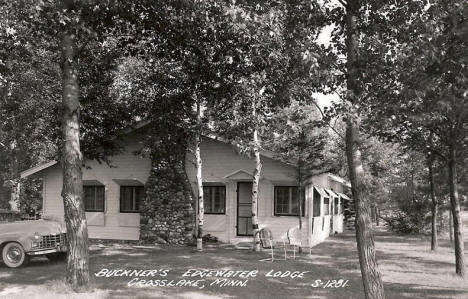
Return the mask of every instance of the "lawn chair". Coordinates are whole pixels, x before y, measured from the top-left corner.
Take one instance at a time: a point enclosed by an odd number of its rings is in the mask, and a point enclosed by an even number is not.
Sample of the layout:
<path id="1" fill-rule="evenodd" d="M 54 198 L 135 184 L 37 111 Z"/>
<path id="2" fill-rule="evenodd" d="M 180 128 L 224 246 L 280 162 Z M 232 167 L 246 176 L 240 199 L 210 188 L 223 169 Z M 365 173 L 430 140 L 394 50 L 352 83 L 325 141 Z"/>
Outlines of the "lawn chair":
<path id="1" fill-rule="evenodd" d="M 271 254 L 271 260 L 268 258 L 260 260 L 261 261 L 269 261 L 273 262 L 274 260 L 274 255 L 275 243 L 273 239 L 273 235 L 270 229 L 266 228 L 263 228 L 258 231 L 257 232 L 260 243 L 263 249 L 267 249 L 270 250 Z M 284 251 L 285 255 L 285 260 L 286 258 L 286 245 L 284 241 L 283 242 Z"/>
<path id="2" fill-rule="evenodd" d="M 288 230 L 287 235 L 288 244 L 286 245 L 292 246 L 293 250 L 293 259 L 295 259 L 296 255 L 296 248 L 300 248 L 302 244 L 302 236 L 301 232 L 298 227 L 293 227 Z M 285 256 L 286 259 L 286 254 Z M 286 249 L 285 252 L 286 253 Z"/>

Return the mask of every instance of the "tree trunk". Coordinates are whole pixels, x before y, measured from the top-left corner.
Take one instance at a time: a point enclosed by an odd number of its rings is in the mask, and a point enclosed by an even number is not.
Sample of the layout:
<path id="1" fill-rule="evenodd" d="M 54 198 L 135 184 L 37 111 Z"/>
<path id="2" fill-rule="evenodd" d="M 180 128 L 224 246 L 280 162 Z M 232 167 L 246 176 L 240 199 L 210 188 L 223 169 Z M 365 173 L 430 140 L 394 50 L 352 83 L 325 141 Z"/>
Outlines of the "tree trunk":
<path id="1" fill-rule="evenodd" d="M 258 234 L 259 224 L 257 212 L 258 208 L 259 186 L 260 177 L 262 166 L 260 154 L 260 143 L 258 135 L 257 123 L 255 127 L 253 134 L 254 149 L 253 147 L 255 162 L 255 166 L 253 182 L 252 187 L 252 222 L 253 240 L 254 244 L 253 249 L 255 251 L 260 251 L 260 240 Z M 256 101 L 254 100 L 252 104 L 254 119 L 257 115 L 256 110 Z"/>
<path id="2" fill-rule="evenodd" d="M 20 202 L 21 184 L 19 179 L 17 179 L 19 176 L 19 165 L 17 155 L 16 142 L 12 143 L 13 150 L 11 162 L 11 194 L 9 203 L 10 205 L 10 209 L 13 211 L 20 211 Z"/>
<path id="3" fill-rule="evenodd" d="M 435 194 L 434 178 L 433 173 L 433 160 L 431 157 L 428 162 L 429 173 L 430 191 L 432 203 L 432 220 L 431 249 L 432 251 L 436 251 L 438 247 L 437 224 L 438 205 Z"/>
<path id="4" fill-rule="evenodd" d="M 411 186 L 410 190 L 411 194 L 411 200 L 414 204 L 415 200 L 414 181 L 414 174 L 415 172 L 414 165 L 412 162 L 411 166 L 412 164 L 411 177 Z"/>
<path id="5" fill-rule="evenodd" d="M 302 170 L 303 166 L 301 158 L 299 158 L 298 165 L 298 205 L 299 203 L 298 210 L 298 223 L 301 239 L 302 237 L 302 226 L 303 226 L 302 222 L 302 218 L 303 210 L 302 211 L 303 195 L 302 188 L 303 184 L 302 183 L 303 179 Z M 303 247 L 299 246 L 299 253 L 302 253 L 302 248 Z M 300 155 L 302 158 L 302 151 Z"/>
<path id="6" fill-rule="evenodd" d="M 364 191 L 364 186 L 362 181 L 363 169 L 360 152 L 357 146 L 357 137 L 358 131 L 351 119 L 347 121 L 346 138 L 346 148 L 349 172 L 352 188 L 352 192 L 355 205 L 356 215 L 355 222 L 357 243 L 361 272 L 365 294 L 365 298 L 384 298 L 384 289 L 375 254 L 374 242 L 373 235 L 371 230 L 370 207 L 368 200 L 365 196 Z"/>
<path id="7" fill-rule="evenodd" d="M 202 237 L 203 237 L 204 212 L 203 188 L 202 165 L 200 146 L 202 138 L 201 129 L 201 114 L 200 103 L 197 99 L 197 127 L 195 147 L 196 168 L 197 172 L 196 173 L 198 193 L 198 219 L 197 242 L 197 250 L 202 251 L 203 249 Z"/>
<path id="8" fill-rule="evenodd" d="M 80 151 L 79 128 L 80 107 L 79 102 L 79 96 L 78 77 L 75 59 L 75 53 L 74 36 L 65 32 L 61 41 L 62 63 L 61 62 L 63 91 L 62 97 L 63 113 L 63 122 L 62 126 L 63 132 L 62 162 L 63 180 L 63 186 L 62 195 L 64 202 L 64 211 L 68 237 L 68 254 L 66 280 L 69 285 L 75 290 L 87 289 L 89 285 L 89 254 L 88 233 L 83 200 L 82 196 L 83 192 L 82 181 L 82 155 Z"/>
<path id="9" fill-rule="evenodd" d="M 10 199 L 9 203 L 11 211 L 20 211 L 20 201 L 21 183 L 18 181 L 20 180 L 10 180 L 13 182 L 11 186 Z"/>
<path id="10" fill-rule="evenodd" d="M 450 196 L 451 208 L 453 216 L 454 245 L 455 249 L 455 256 L 456 274 L 462 277 L 465 277 L 466 268 L 465 270 L 464 248 L 463 231 L 463 226 L 461 217 L 460 212 L 460 202 L 457 187 L 456 152 L 454 148 L 454 145 L 450 145 L 450 152 L 449 159 L 448 163 L 449 173 L 448 179 Z"/>
<path id="11" fill-rule="evenodd" d="M 302 162 L 301 158 L 299 158 L 298 165 L 298 205 L 299 203 L 298 210 L 298 218 L 299 230 L 303 231 L 302 230 L 302 166 Z M 303 153 L 299 154 L 302 155 L 302 154 Z"/>
<path id="12" fill-rule="evenodd" d="M 452 212 L 450 208 L 448 212 L 449 216 L 449 238 L 451 244 L 453 241 L 453 227 Z"/>
<path id="13" fill-rule="evenodd" d="M 376 218 L 375 223 L 378 227 L 380 224 L 380 209 L 378 208 L 375 209 L 376 214 Z"/>
<path id="14" fill-rule="evenodd" d="M 360 5 L 358 0 L 348 0 L 347 5 L 346 25 L 347 35 L 346 39 L 347 53 L 347 78 L 348 100 L 352 105 L 350 113 L 347 117 L 346 124 L 346 152 L 350 179 L 352 187 L 352 192 L 355 204 L 356 216 L 355 222 L 357 246 L 364 289 L 365 294 L 365 298 L 379 299 L 385 297 L 383 285 L 375 254 L 374 241 L 372 232 L 370 229 L 371 224 L 370 213 L 370 205 L 365 194 L 365 188 L 362 178 L 364 173 L 361 157 L 361 153 L 358 147 L 359 143 L 359 117 L 354 109 L 358 96 L 358 68 L 357 64 L 358 56 L 358 40 L 357 17 Z"/>

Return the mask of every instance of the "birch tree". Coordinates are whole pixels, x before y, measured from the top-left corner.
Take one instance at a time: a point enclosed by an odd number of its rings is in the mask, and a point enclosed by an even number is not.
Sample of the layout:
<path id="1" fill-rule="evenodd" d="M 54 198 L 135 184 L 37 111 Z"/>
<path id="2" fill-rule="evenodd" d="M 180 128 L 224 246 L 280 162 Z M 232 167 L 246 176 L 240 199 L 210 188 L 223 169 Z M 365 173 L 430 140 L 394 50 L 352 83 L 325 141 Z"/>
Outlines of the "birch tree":
<path id="1" fill-rule="evenodd" d="M 202 165 L 201 150 L 200 148 L 203 136 L 202 133 L 202 125 L 201 104 L 199 99 L 196 99 L 196 122 L 195 145 L 196 173 L 198 197 L 198 211 L 197 215 L 198 219 L 197 236 L 197 250 L 201 251 L 203 248 L 203 235 L 204 215 L 203 186 Z"/>
<path id="2" fill-rule="evenodd" d="M 254 163 L 252 183 L 252 215 L 253 249 L 259 251 L 260 244 L 258 236 L 259 222 L 257 212 L 260 199 L 259 187 L 262 167 L 261 153 L 262 145 L 262 135 L 271 116 L 272 109 L 278 102 L 275 96 L 276 90 L 279 86 L 281 75 L 287 63 L 287 58 L 281 50 L 284 40 L 282 36 L 284 27 L 282 21 L 284 17 L 281 4 L 277 6 L 266 2 L 250 3 L 245 0 L 238 3 L 232 3 L 226 7 L 226 14 L 230 23 L 230 30 L 231 36 L 228 40 L 233 46 L 227 48 L 225 55 L 228 70 L 227 77 L 231 84 L 230 90 L 231 98 L 223 97 L 214 101 L 211 106 L 213 125 L 214 129 L 222 136 L 236 144 L 240 152 L 247 155 L 253 159 Z"/>

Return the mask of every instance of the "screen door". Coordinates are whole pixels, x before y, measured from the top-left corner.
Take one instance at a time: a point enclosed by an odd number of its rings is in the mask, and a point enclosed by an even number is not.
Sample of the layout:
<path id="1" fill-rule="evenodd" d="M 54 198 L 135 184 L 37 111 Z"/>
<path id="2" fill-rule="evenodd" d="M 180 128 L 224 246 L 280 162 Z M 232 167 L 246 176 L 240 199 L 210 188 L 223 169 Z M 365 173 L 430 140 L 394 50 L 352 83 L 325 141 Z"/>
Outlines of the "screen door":
<path id="1" fill-rule="evenodd" d="M 252 182 L 238 182 L 237 189 L 237 236 L 253 236 L 252 225 Z"/>

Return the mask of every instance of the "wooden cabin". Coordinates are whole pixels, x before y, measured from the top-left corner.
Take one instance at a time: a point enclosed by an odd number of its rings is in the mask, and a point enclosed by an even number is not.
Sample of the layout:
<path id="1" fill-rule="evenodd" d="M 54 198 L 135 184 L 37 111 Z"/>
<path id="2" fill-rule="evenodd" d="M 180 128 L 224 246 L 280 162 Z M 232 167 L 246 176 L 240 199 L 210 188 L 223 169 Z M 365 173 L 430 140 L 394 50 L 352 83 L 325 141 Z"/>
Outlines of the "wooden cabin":
<path id="1" fill-rule="evenodd" d="M 150 172 L 150 159 L 132 154 L 142 147 L 142 137 L 130 131 L 122 139 L 121 144 L 125 150 L 120 154 L 112 157 L 112 167 L 87 159 L 83 171 L 84 198 L 90 238 L 136 240 L 140 239 L 140 214 L 138 210 L 138 202 L 144 199 L 144 187 Z M 218 237 L 220 241 L 234 243 L 251 240 L 252 230 L 251 203 L 251 193 L 253 174 L 255 164 L 253 159 L 239 154 L 233 145 L 213 138 L 205 137 L 201 145 L 201 151 L 203 162 L 203 177 L 205 222 L 204 227 L 205 233 Z M 286 163 L 279 160 L 274 153 L 263 151 L 261 157 L 263 166 L 261 175 L 258 211 L 260 227 L 267 227 L 271 229 L 275 238 L 279 239 L 285 236 L 289 228 L 298 225 L 299 202 L 297 182 L 297 167 L 292 163 Z M 324 173 L 308 179 L 304 187 L 303 214 L 303 241 L 312 246 L 323 241 L 332 233 L 341 233 L 343 229 L 343 201 L 348 199 L 344 194 L 349 185 L 346 181 L 332 174 Z M 21 172 L 22 178 L 34 175 L 43 177 L 43 215 L 52 215 L 63 219 L 64 211 L 61 194 L 62 186 L 62 171 L 59 163 L 54 161 Z M 186 171 L 195 192 L 196 190 L 196 175 L 194 163 L 186 163 Z"/>

